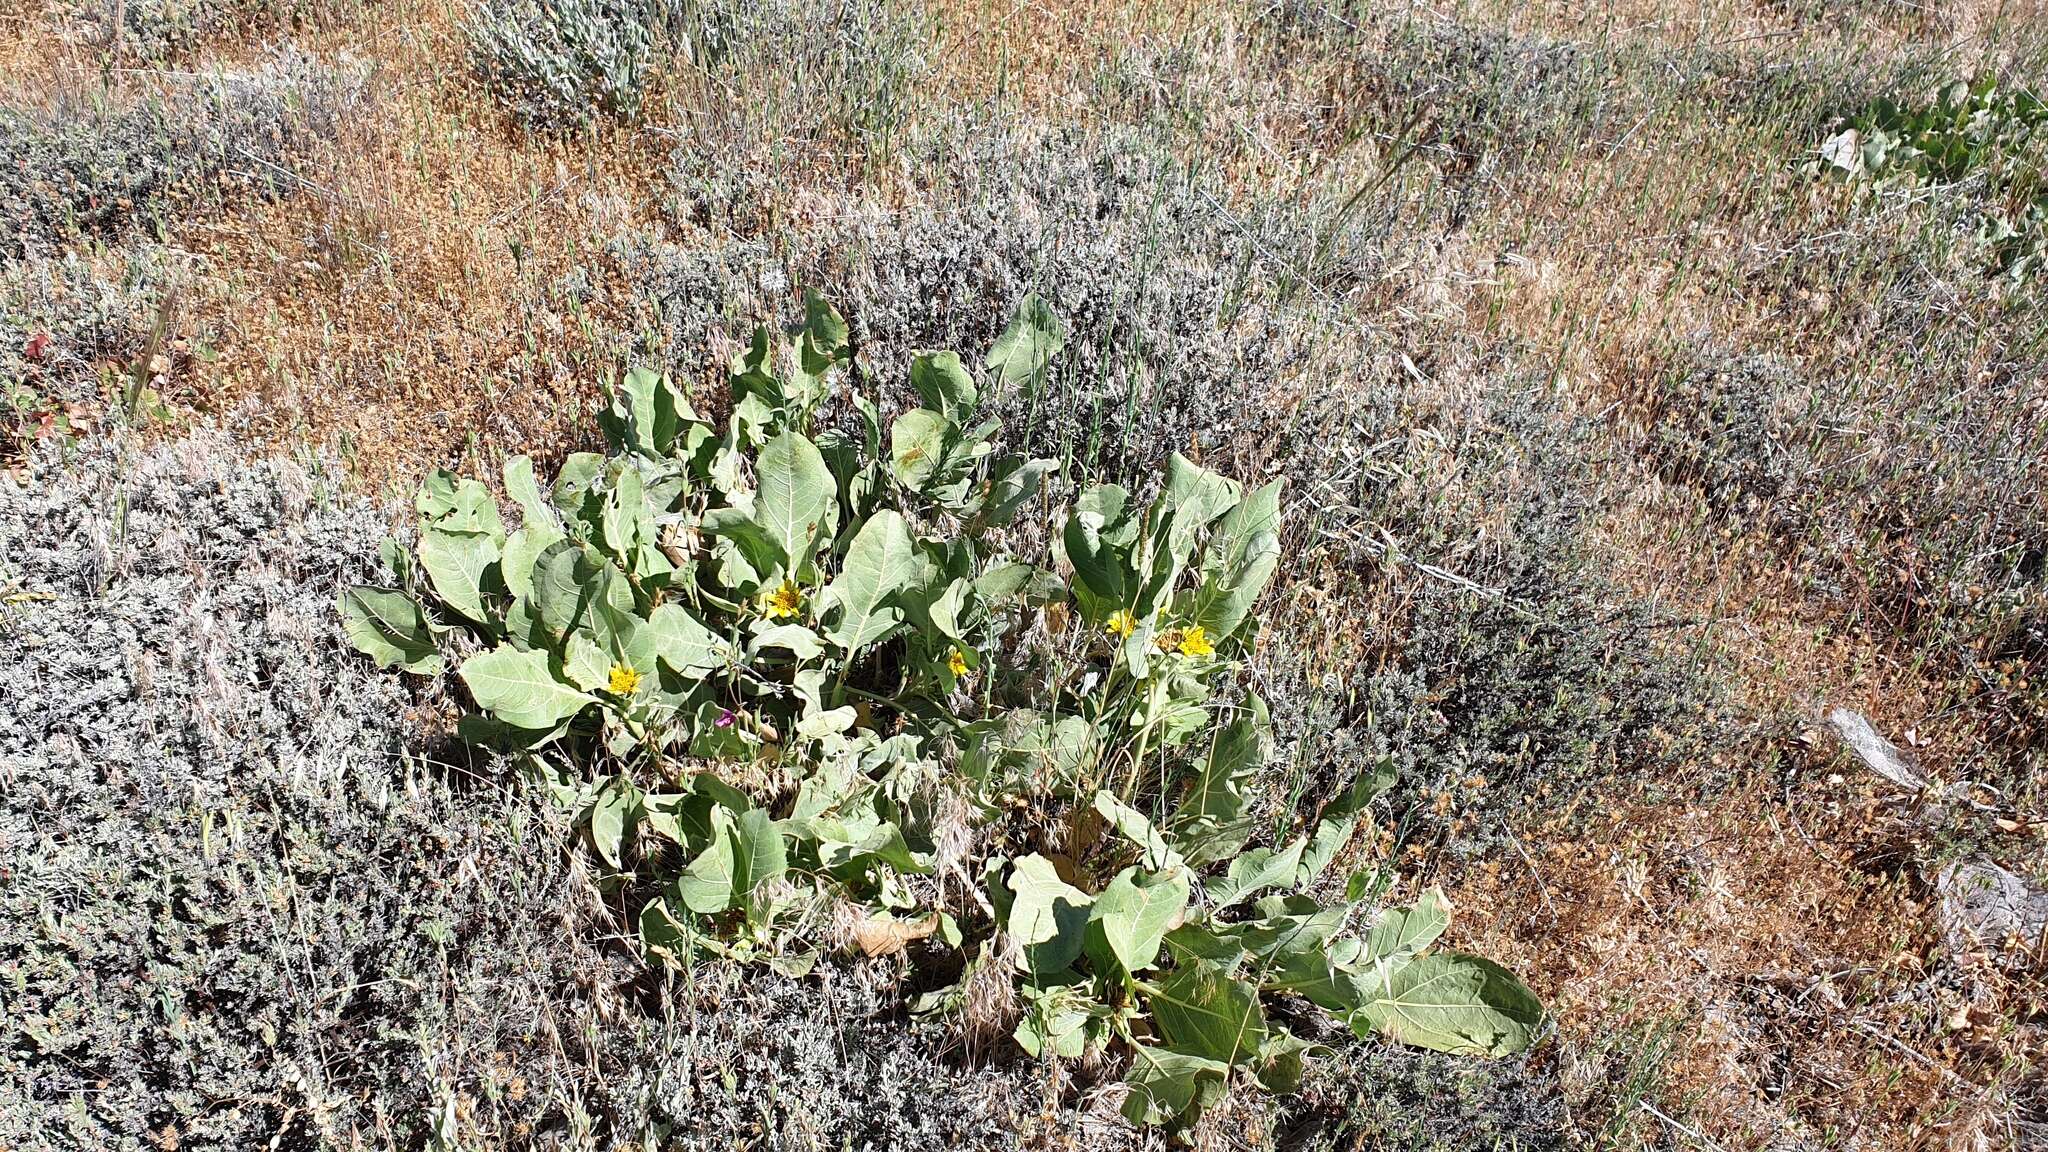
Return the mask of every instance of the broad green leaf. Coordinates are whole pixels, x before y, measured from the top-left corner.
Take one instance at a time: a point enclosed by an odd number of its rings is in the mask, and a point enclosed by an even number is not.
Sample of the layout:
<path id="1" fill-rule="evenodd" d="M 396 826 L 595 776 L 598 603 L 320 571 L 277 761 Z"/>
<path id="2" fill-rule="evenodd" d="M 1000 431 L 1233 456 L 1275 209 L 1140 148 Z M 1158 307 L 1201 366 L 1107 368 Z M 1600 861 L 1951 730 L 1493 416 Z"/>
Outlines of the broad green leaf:
<path id="1" fill-rule="evenodd" d="M 429 528 L 450 534 L 486 536 L 494 541 L 502 539 L 503 527 L 494 500 L 486 487 L 474 479 L 456 478 L 444 470 L 437 470 L 427 477 L 416 498 L 415 507 L 421 519 L 422 531 Z"/>
<path id="2" fill-rule="evenodd" d="M 956 353 L 948 351 L 919 353 L 913 360 L 910 373 L 912 386 L 917 392 L 925 408 L 957 421 L 968 419 L 979 401 L 978 387 Z"/>
<path id="3" fill-rule="evenodd" d="M 503 623 L 506 640 L 518 647 L 524 648 L 547 649 L 554 647 L 556 638 L 550 635 L 541 623 L 536 605 L 530 598 L 514 598 L 507 608 Z"/>
<path id="4" fill-rule="evenodd" d="M 462 664 L 459 674 L 480 708 L 504 723 L 523 729 L 546 729 L 573 716 L 595 698 L 558 680 L 550 668 L 547 653 L 501 646 L 472 656 Z"/>
<path id="5" fill-rule="evenodd" d="M 457 734 L 464 742 L 472 745 L 506 750 L 537 751 L 555 743 L 563 737 L 570 721 L 564 721 L 547 728 L 533 729 L 513 726 L 479 711 L 467 713 L 459 718 L 456 726 Z"/>
<path id="6" fill-rule="evenodd" d="M 1279 558 L 1279 497 L 1281 481 L 1275 481 L 1252 492 L 1216 522 L 1202 558 L 1202 583 L 1194 598 L 1194 619 L 1219 641 L 1236 633 L 1271 579 Z"/>
<path id="7" fill-rule="evenodd" d="M 1247 1060 L 1257 1052 L 1266 1035 L 1265 1018 L 1254 987 L 1204 963 L 1179 967 L 1145 1001 L 1168 1047 L 1175 1050 L 1231 1064 Z"/>
<path id="8" fill-rule="evenodd" d="M 422 531 L 419 547 L 419 558 L 431 581 L 436 594 L 454 610 L 473 622 L 490 627 L 496 625 L 484 606 L 484 596 L 493 579 L 491 570 L 499 558 L 499 544 L 488 535 L 446 532 L 435 529 Z"/>
<path id="9" fill-rule="evenodd" d="M 1122 1107 L 1124 1117 L 1136 1124 L 1175 1125 L 1188 1123 L 1223 1096 L 1229 1073 L 1228 1063 L 1149 1045 L 1134 1045 L 1132 1066 L 1126 1080 L 1131 1090 Z"/>
<path id="10" fill-rule="evenodd" d="M 700 520 L 698 526 L 702 532 L 721 541 L 730 551 L 721 555 L 727 562 L 722 582 L 729 588 L 747 590 L 764 585 L 777 574 L 785 572 L 785 557 L 767 530 L 748 513 L 736 508 L 717 508 L 709 511 Z"/>
<path id="11" fill-rule="evenodd" d="M 748 452 L 759 451 L 781 426 L 780 416 L 789 402 L 780 381 L 770 377 L 746 377 L 751 390 L 734 404 L 729 420 L 726 456 L 714 465 L 713 480 L 723 491 L 722 474 L 728 470 L 736 472 Z"/>
<path id="12" fill-rule="evenodd" d="M 721 807 L 711 810 L 712 835 L 709 843 L 671 883 L 669 888 L 672 898 L 699 915 L 718 915 L 733 906 L 738 865 L 738 847 L 731 814 Z"/>
<path id="13" fill-rule="evenodd" d="M 649 961 L 660 961 L 681 968 L 696 954 L 697 934 L 669 908 L 666 898 L 656 896 L 641 907 L 639 918 L 639 934 L 641 938 L 641 950 Z"/>
<path id="14" fill-rule="evenodd" d="M 1023 991 L 1027 1004 L 1013 1035 L 1022 1049 L 1034 1059 L 1047 1054 L 1069 1059 L 1078 1058 L 1086 1053 L 1090 1023 L 1096 1018 L 1091 1009 L 1097 1007 L 1074 988 L 1062 985 L 1044 989 L 1026 986 Z"/>
<path id="15" fill-rule="evenodd" d="M 1194 593 L 1192 617 L 1218 642 L 1234 636 L 1249 617 L 1253 607 L 1269 583 L 1278 563 L 1280 548 L 1277 536 L 1267 533 L 1254 539 L 1242 559 L 1226 567 L 1204 571 L 1201 586 Z"/>
<path id="16" fill-rule="evenodd" d="M 1161 736 L 1163 746 L 1176 749 L 1192 736 L 1209 728 L 1215 717 L 1208 706 L 1209 688 L 1203 677 L 1184 668 L 1168 666 L 1162 679 L 1155 675 L 1164 688 L 1148 695 L 1144 713 L 1147 722 L 1153 724 Z"/>
<path id="17" fill-rule="evenodd" d="M 1544 1014 L 1540 1002 L 1514 976 L 1489 960 L 1458 953 L 1440 953 L 1419 958 L 1406 965 L 1377 968 L 1353 1022 L 1354 1031 L 1369 1026 L 1399 1042 L 1450 1053 L 1502 1056 L 1524 1051 L 1533 1041 Z"/>
<path id="18" fill-rule="evenodd" d="M 762 920 L 770 898 L 768 887 L 782 879 L 787 873 L 786 847 L 779 830 L 766 811 L 750 808 L 739 815 L 734 825 L 739 868 L 734 895 L 752 923 Z"/>
<path id="19" fill-rule="evenodd" d="M 1113 959 L 1117 968 L 1126 973 L 1141 973 L 1157 961 L 1164 937 L 1185 912 L 1190 890 L 1184 874 L 1152 875 L 1133 868 L 1124 870 L 1094 898 L 1085 943 L 1102 972 L 1113 971 L 1103 960 Z"/>
<path id="20" fill-rule="evenodd" d="M 872 515 L 849 544 L 840 575 L 823 591 L 819 603 L 820 617 L 830 620 L 825 629 L 826 638 L 851 654 L 881 639 L 903 621 L 902 613 L 894 604 L 894 595 L 915 576 L 914 545 L 905 519 L 895 510 L 881 509 Z"/>
<path id="21" fill-rule="evenodd" d="M 950 441 L 958 433 L 954 423 L 938 412 L 920 408 L 903 413 L 892 423 L 890 433 L 890 472 L 898 483 L 913 491 L 924 492 L 946 460 Z"/>
<path id="22" fill-rule="evenodd" d="M 999 602 L 1022 593 L 1039 570 L 1033 565 L 1019 560 L 990 566 L 973 580 L 975 592 L 982 600 L 992 603 Z"/>
<path id="23" fill-rule="evenodd" d="M 801 662 L 817 659 L 824 651 L 817 633 L 805 626 L 797 624 L 773 625 L 765 620 L 757 620 L 749 627 L 753 637 L 749 644 L 750 652 L 756 654 L 777 648 L 789 651 Z"/>
<path id="24" fill-rule="evenodd" d="M 1172 519 L 1169 533 L 1171 550 L 1177 559 L 1184 561 L 1191 555 L 1195 541 L 1200 531 L 1238 504 L 1242 489 L 1235 481 L 1193 463 L 1175 451 L 1169 457 L 1159 503 Z"/>
<path id="25" fill-rule="evenodd" d="M 834 709 L 809 711 L 797 722 L 795 734 L 800 739 L 816 740 L 849 731 L 858 719 L 858 710 L 850 705 Z"/>
<path id="26" fill-rule="evenodd" d="M 860 789 L 856 789 L 856 778 L 852 765 L 844 760 L 835 759 L 822 763 L 800 784 L 790 812 L 791 821 L 802 821 L 828 814 L 849 802 Z"/>
<path id="27" fill-rule="evenodd" d="M 1233 938 L 1219 935 L 1199 921 L 1189 921 L 1169 931 L 1163 941 L 1175 964 L 1184 966 L 1199 963 L 1205 963 L 1226 974 L 1234 974 L 1247 956 L 1240 942 Z"/>
<path id="28" fill-rule="evenodd" d="M 1361 977 L 1338 966 L 1326 951 L 1318 948 L 1287 954 L 1278 965 L 1263 970 L 1261 987 L 1269 991 L 1287 992 L 1304 997 L 1329 1012 L 1347 1017 L 1357 1009 L 1366 997 L 1364 982 Z"/>
<path id="29" fill-rule="evenodd" d="M 742 791 L 727 783 L 712 773 L 704 772 L 691 776 L 691 783 L 696 792 L 711 799 L 714 803 L 732 813 L 738 814 L 753 810 L 754 806 L 750 798 Z"/>
<path id="30" fill-rule="evenodd" d="M 1279 497 L 1284 481 L 1276 480 L 1251 492 L 1233 506 L 1215 523 L 1203 552 L 1202 565 L 1206 568 L 1222 568 L 1241 562 L 1259 537 L 1278 534 L 1280 527 Z"/>
<path id="31" fill-rule="evenodd" d="M 1155 872 L 1183 869 L 1185 863 L 1180 854 L 1174 850 L 1144 814 L 1120 801 L 1108 791 L 1097 791 L 1093 803 L 1094 809 L 1110 827 L 1126 839 L 1143 850 L 1142 867 Z"/>
<path id="32" fill-rule="evenodd" d="M 1047 975 L 1066 968 L 1081 954 L 1090 912 L 1091 897 L 1060 879 L 1051 861 L 1035 854 L 1015 860 L 1007 885 L 1012 896 L 1005 929 L 1025 948 L 1022 960 L 1028 971 Z"/>
<path id="33" fill-rule="evenodd" d="M 1364 813 L 1371 803 L 1395 783 L 1396 775 L 1390 758 L 1384 757 L 1360 773 L 1349 788 L 1327 804 L 1320 814 L 1319 822 L 1303 852 L 1300 869 L 1295 881 L 1297 886 L 1304 886 L 1315 880 L 1351 841 Z"/>
<path id="34" fill-rule="evenodd" d="M 598 453 L 581 452 L 571 454 L 563 461 L 551 490 L 551 502 L 565 516 L 590 522 L 585 513 L 585 505 L 591 489 L 604 474 L 607 466 L 606 457 Z"/>
<path id="35" fill-rule="evenodd" d="M 1257 848 L 1245 852 L 1232 860 L 1225 876 L 1212 878 L 1204 887 L 1214 906 L 1225 909 L 1275 885 L 1293 885 L 1306 842 L 1304 838 L 1298 838 L 1279 849 Z"/>
<path id="36" fill-rule="evenodd" d="M 580 623 L 585 611 L 586 585 L 593 577 L 596 566 L 579 545 L 567 540 L 558 540 L 543 549 L 533 565 L 530 598 L 545 628 L 556 636 L 564 635 Z"/>
<path id="37" fill-rule="evenodd" d="M 1424 892 L 1414 905 L 1405 909 L 1393 908 L 1384 910 L 1367 937 L 1361 963 L 1372 964 L 1387 961 L 1397 964 L 1405 962 L 1420 954 L 1439 938 L 1449 925 L 1451 908 L 1438 887 L 1432 887 Z"/>
<path id="38" fill-rule="evenodd" d="M 534 470 L 532 460 L 523 454 L 507 458 L 502 471 L 506 492 L 522 510 L 523 527 L 532 530 L 553 527 L 559 536 L 559 520 L 555 510 L 541 491 Z"/>
<path id="39" fill-rule="evenodd" d="M 1218 732 L 1208 756 L 1190 790 L 1168 823 L 1177 844 L 1193 866 L 1210 863 L 1236 855 L 1250 834 L 1250 823 L 1245 814 L 1243 787 L 1265 763 L 1271 746 L 1271 726 L 1267 706 L 1256 693 L 1248 693 L 1244 704 L 1230 724 Z"/>
<path id="40" fill-rule="evenodd" d="M 657 666 L 657 636 L 631 607 L 631 594 L 624 577 L 608 565 L 599 578 L 613 595 L 599 595 L 585 619 L 586 628 L 607 654 L 611 663 L 623 665 L 651 678 Z M 623 608 L 616 601 L 621 592 L 628 602 Z"/>
<path id="41" fill-rule="evenodd" d="M 623 846 L 638 815 L 642 797 L 641 791 L 628 776 L 620 774 L 609 779 L 595 797 L 589 816 L 589 829 L 592 842 L 604 860 L 614 869 L 621 867 Z"/>
<path id="42" fill-rule="evenodd" d="M 973 604 L 974 585 L 964 578 L 956 578 L 932 595 L 933 589 L 913 582 L 899 593 L 898 600 L 908 618 L 914 627 L 944 638 L 957 647 L 972 648 L 972 642 L 967 638 L 964 620 Z"/>
<path id="43" fill-rule="evenodd" d="M 642 817 L 651 831 L 682 847 L 697 850 L 708 844 L 713 834 L 711 810 L 716 803 L 710 797 L 695 791 L 678 793 L 646 794 L 642 799 Z"/>
<path id="44" fill-rule="evenodd" d="M 1121 548 L 1127 548 L 1136 543 L 1141 527 L 1137 506 L 1125 488 L 1115 484 L 1096 484 L 1081 492 L 1075 502 L 1075 513 L 1088 515 L 1101 525 L 1100 534 L 1103 539 Z"/>
<path id="45" fill-rule="evenodd" d="M 676 916 L 669 907 L 665 898 L 657 897 L 644 904 L 638 923 L 641 946 L 648 959 L 660 961 L 676 967 L 686 966 L 700 949 L 703 939 L 695 930 Z"/>
<path id="46" fill-rule="evenodd" d="M 834 364 L 847 358 L 849 333 L 846 322 L 835 308 L 814 291 L 805 289 L 805 318 L 800 353 L 801 365 L 805 372 L 815 377 L 821 375 Z"/>
<path id="47" fill-rule="evenodd" d="M 610 408 L 598 418 L 614 448 L 629 449 L 653 460 L 663 460 L 675 453 L 678 438 L 687 427 L 695 423 L 695 416 L 687 401 L 669 376 L 644 367 L 630 370 L 614 390 Z"/>
<path id="48" fill-rule="evenodd" d="M 638 470 L 627 468 L 622 471 L 606 496 L 602 522 L 604 539 L 614 557 L 629 570 L 639 571 L 635 560 L 644 544 L 652 545 L 655 531 L 651 511 L 647 503 L 644 485 Z"/>
<path id="49" fill-rule="evenodd" d="M 1063 326 L 1043 300 L 1035 294 L 1027 294 L 1021 301 L 1010 324 L 996 342 L 988 355 L 986 366 L 996 372 L 1001 384 L 1013 386 L 1038 378 L 1063 347 L 1066 333 Z"/>
<path id="50" fill-rule="evenodd" d="M 570 633 L 565 642 L 562 655 L 563 674 L 576 688 L 593 693 L 607 686 L 613 661 L 610 655 L 583 631 Z"/>
<path id="51" fill-rule="evenodd" d="M 672 891 L 685 906 L 702 915 L 713 915 L 734 907 L 743 909 L 751 922 L 760 920 L 768 899 L 767 887 L 782 878 L 787 872 L 787 855 L 781 834 L 767 813 L 752 808 L 735 816 L 722 806 L 712 810 L 714 840 L 672 884 Z"/>
<path id="52" fill-rule="evenodd" d="M 343 591 L 339 601 L 344 633 L 357 649 L 373 658 L 381 669 L 397 666 L 418 674 L 434 674 L 442 668 L 442 660 L 425 616 L 416 600 L 402 592 L 355 585 Z"/>
<path id="53" fill-rule="evenodd" d="M 797 669 L 791 679 L 791 687 L 801 703 L 803 714 L 807 716 L 825 710 L 827 693 L 826 684 L 828 673 L 826 669 L 814 666 Z M 840 778 L 851 772 L 851 767 L 835 760 L 828 760 L 813 771 L 811 779 L 815 781 L 825 777 Z"/>
<path id="54" fill-rule="evenodd" d="M 1325 804 L 1318 818 L 1323 822 L 1352 818 L 1363 814 L 1374 801 L 1397 782 L 1398 776 L 1390 756 L 1383 756 L 1359 772 L 1346 790 Z"/>
<path id="55" fill-rule="evenodd" d="M 1104 536 L 1102 518 L 1090 512 L 1078 511 L 1067 520 L 1063 535 L 1064 551 L 1081 587 L 1093 598 L 1091 618 L 1105 617 L 1109 611 L 1125 606 L 1132 593 L 1132 577 L 1122 547 Z"/>
<path id="56" fill-rule="evenodd" d="M 414 504 L 417 515 L 424 521 L 431 521 L 449 516 L 454 513 L 458 505 L 457 492 L 458 478 L 452 473 L 442 468 L 436 468 L 424 477 L 416 493 Z"/>
<path id="57" fill-rule="evenodd" d="M 816 540 L 830 533 L 828 516 L 836 505 L 836 484 L 829 469 L 813 443 L 794 431 L 785 431 L 763 447 L 757 463 L 758 487 L 755 497 L 754 518 L 775 546 L 792 576 L 803 580 Z"/>
<path id="58" fill-rule="evenodd" d="M 840 501 L 840 513 L 857 523 L 869 508 L 876 474 L 875 461 L 878 455 L 866 451 L 858 436 L 839 427 L 821 430 L 816 439 L 816 444 L 834 478 L 834 485 Z"/>
<path id="59" fill-rule="evenodd" d="M 415 581 L 414 561 L 412 551 L 393 537 L 386 537 L 379 545 L 380 560 L 399 582 L 400 590 L 413 594 Z"/>
<path id="60" fill-rule="evenodd" d="M 1304 1073 L 1306 1056 L 1326 1050 L 1283 1029 L 1275 1029 L 1269 1033 L 1257 1056 L 1256 1076 L 1261 1087 L 1275 1094 L 1289 1094 L 1298 1090 Z"/>
<path id="61" fill-rule="evenodd" d="M 697 677 L 725 666 L 732 657 L 731 646 L 722 638 L 714 634 L 683 607 L 672 602 L 659 605 L 648 618 L 647 627 L 659 662 L 678 674 L 687 677 Z"/>
<path id="62" fill-rule="evenodd" d="M 737 762 L 751 759 L 760 744 L 745 724 L 740 723 L 737 716 L 728 713 L 721 703 L 705 699 L 697 707 L 692 719 L 689 751 L 692 756 L 716 762 Z M 696 778 L 702 791 L 702 781 L 711 777 L 706 773 Z"/>
<path id="63" fill-rule="evenodd" d="M 875 864 L 882 864 L 900 874 L 920 874 L 930 870 L 909 847 L 898 825 L 868 813 L 857 819 L 843 822 L 823 819 L 812 822 L 818 836 L 817 848 L 821 869 L 843 880 L 852 880 Z"/>
<path id="64" fill-rule="evenodd" d="M 981 524 L 999 527 L 1008 525 L 1023 506 L 1037 495 L 1045 478 L 1059 471 L 1059 461 L 1044 458 L 1022 459 L 1012 458 L 994 466 L 989 475 L 987 492 L 976 515 Z"/>
<path id="65" fill-rule="evenodd" d="M 747 350 L 735 358 L 731 366 L 728 384 L 734 404 L 730 429 L 748 446 L 759 446 L 761 433 L 773 422 L 775 411 L 788 405 L 790 398 L 772 371 L 770 337 L 766 326 L 757 326 Z"/>
<path id="66" fill-rule="evenodd" d="M 529 521 L 528 525 L 513 532 L 507 537 L 500 562 L 500 573 L 507 588 L 516 599 L 532 600 L 533 571 L 541 555 L 554 544 L 563 539 L 562 533 L 550 523 Z"/>
<path id="67" fill-rule="evenodd" d="M 1266 964 L 1276 964 L 1295 954 L 1321 949 L 1343 928 L 1349 907 L 1341 904 L 1325 908 L 1312 899 L 1298 894 L 1281 895 L 1275 894 L 1260 900 L 1257 905 L 1258 919 L 1231 925 L 1228 932 L 1241 942 L 1250 954 Z"/>

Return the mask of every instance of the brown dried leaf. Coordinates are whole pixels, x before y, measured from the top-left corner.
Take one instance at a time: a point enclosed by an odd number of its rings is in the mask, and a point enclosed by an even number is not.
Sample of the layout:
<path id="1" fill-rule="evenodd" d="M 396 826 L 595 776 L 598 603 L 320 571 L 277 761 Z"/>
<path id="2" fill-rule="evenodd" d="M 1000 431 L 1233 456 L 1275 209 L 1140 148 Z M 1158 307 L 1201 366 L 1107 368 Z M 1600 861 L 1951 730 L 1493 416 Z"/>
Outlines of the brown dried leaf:
<path id="1" fill-rule="evenodd" d="M 902 952 L 911 941 L 927 938 L 935 933 L 939 925 L 939 916 L 935 913 L 921 921 L 905 921 L 889 917 L 865 917 L 853 927 L 854 942 L 867 957 L 873 958 Z"/>

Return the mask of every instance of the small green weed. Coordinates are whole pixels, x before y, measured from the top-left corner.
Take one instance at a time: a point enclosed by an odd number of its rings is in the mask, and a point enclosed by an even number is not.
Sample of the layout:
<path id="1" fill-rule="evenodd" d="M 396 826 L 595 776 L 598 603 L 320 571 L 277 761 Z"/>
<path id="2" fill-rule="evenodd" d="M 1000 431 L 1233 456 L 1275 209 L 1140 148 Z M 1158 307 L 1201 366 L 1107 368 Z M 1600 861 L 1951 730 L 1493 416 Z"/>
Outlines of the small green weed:
<path id="1" fill-rule="evenodd" d="M 67 448 L 83 435 L 87 422 L 80 406 L 58 402 L 25 383 L 17 381 L 0 381 L 0 454 L 0 468 L 20 475 L 40 443 L 55 443 Z"/>
<path id="2" fill-rule="evenodd" d="M 395 588 L 350 587 L 339 604 L 350 640 L 383 665 L 432 674 L 452 655 L 477 710 L 461 722 L 466 738 L 516 755 L 571 809 L 618 890 L 639 896 L 639 942 L 649 959 L 685 966 L 712 955 L 806 972 L 838 923 L 838 943 L 880 955 L 923 940 L 960 979 L 919 999 L 921 1013 L 966 1013 L 991 978 L 1022 1002 L 1013 1037 L 1030 1055 L 1074 1058 L 1111 1050 L 1129 1059 L 1127 1116 L 1136 1123 L 1183 1125 L 1219 1099 L 1239 1070 L 1270 1091 L 1292 1091 L 1316 1046 L 1288 1025 L 1312 1004 L 1353 1028 L 1444 1051 L 1504 1055 L 1528 1047 L 1543 1009 L 1511 974 L 1479 957 L 1430 950 L 1450 920 L 1438 893 L 1361 925 L 1385 882 L 1375 868 L 1353 874 L 1333 901 L 1309 894 L 1346 853 L 1369 805 L 1395 780 L 1389 761 L 1368 764 L 1292 834 L 1258 847 L 1245 788 L 1272 755 L 1271 723 L 1257 694 L 1225 699 L 1279 558 L 1280 484 L 1251 491 L 1176 454 L 1149 504 L 1115 484 L 1086 487 L 1051 533 L 1018 516 L 1047 502 L 1057 464 L 1000 451 L 976 375 L 952 352 L 919 354 L 909 373 L 920 404 L 889 421 L 857 391 L 830 407 L 850 351 L 843 319 L 816 296 L 784 356 L 763 329 L 734 367 L 725 430 L 701 418 L 665 376 L 628 374 L 602 419 L 610 451 L 571 455 L 545 490 L 523 456 L 506 464 L 504 486 L 523 516 L 508 532 L 485 485 L 437 471 L 419 490 L 419 551 L 387 545 Z M 1036 378 L 1065 343 L 1063 327 L 1030 297 L 985 361 L 1002 389 Z"/>

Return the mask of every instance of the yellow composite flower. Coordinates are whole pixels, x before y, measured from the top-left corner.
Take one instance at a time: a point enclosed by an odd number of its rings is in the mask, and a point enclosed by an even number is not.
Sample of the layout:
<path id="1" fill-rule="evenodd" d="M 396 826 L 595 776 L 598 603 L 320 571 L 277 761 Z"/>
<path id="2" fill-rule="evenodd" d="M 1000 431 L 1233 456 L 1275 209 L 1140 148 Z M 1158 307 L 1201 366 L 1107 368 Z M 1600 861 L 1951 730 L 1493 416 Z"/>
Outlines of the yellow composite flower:
<path id="1" fill-rule="evenodd" d="M 641 681 L 641 675 L 631 667 L 624 665 L 615 665 L 610 669 L 608 689 L 612 694 L 624 696 L 635 692 Z"/>
<path id="2" fill-rule="evenodd" d="M 968 671 L 968 664 L 964 653 L 955 648 L 948 656 L 947 663 L 950 672 L 956 677 L 961 677 L 966 675 Z"/>
<path id="3" fill-rule="evenodd" d="M 1127 610 L 1117 610 L 1110 615 L 1104 625 L 1104 630 L 1107 635 L 1120 639 L 1127 637 L 1137 628 L 1137 619 Z"/>
<path id="4" fill-rule="evenodd" d="M 1184 656 L 1195 657 L 1212 655 L 1214 651 L 1213 645 L 1206 635 L 1205 629 L 1199 625 L 1192 625 L 1179 633 L 1178 650 Z"/>
<path id="5" fill-rule="evenodd" d="M 802 604 L 802 592 L 792 581 L 785 581 L 782 585 L 767 596 L 764 605 L 765 615 L 771 619 L 793 618 L 799 614 Z"/>

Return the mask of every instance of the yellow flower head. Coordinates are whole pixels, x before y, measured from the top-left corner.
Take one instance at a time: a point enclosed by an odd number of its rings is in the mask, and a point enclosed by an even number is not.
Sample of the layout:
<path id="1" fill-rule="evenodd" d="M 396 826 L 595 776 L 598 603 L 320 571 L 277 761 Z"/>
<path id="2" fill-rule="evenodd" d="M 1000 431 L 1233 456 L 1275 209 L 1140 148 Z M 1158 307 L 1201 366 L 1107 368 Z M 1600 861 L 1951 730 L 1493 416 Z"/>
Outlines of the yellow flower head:
<path id="1" fill-rule="evenodd" d="M 798 615 L 802 606 L 802 595 L 800 589 L 792 582 L 786 580 L 783 584 L 767 596 L 764 606 L 764 612 L 771 619 L 791 618 Z"/>
<path id="2" fill-rule="evenodd" d="M 608 689 L 612 694 L 621 696 L 630 695 L 636 691 L 642 678 L 637 671 L 626 665 L 615 665 L 610 669 Z"/>
<path id="3" fill-rule="evenodd" d="M 956 677 L 965 676 L 969 670 L 965 654 L 956 648 L 948 655 L 947 664 L 950 672 Z"/>
<path id="4" fill-rule="evenodd" d="M 1212 655 L 1214 651 L 1213 645 L 1206 635 L 1204 627 L 1198 625 L 1193 625 L 1182 631 L 1179 636 L 1178 649 L 1183 656 L 1195 657 Z"/>
<path id="5" fill-rule="evenodd" d="M 1137 620 L 1129 611 L 1119 610 L 1110 615 L 1104 625 L 1104 630 L 1107 635 L 1120 639 L 1127 637 L 1137 628 Z"/>

